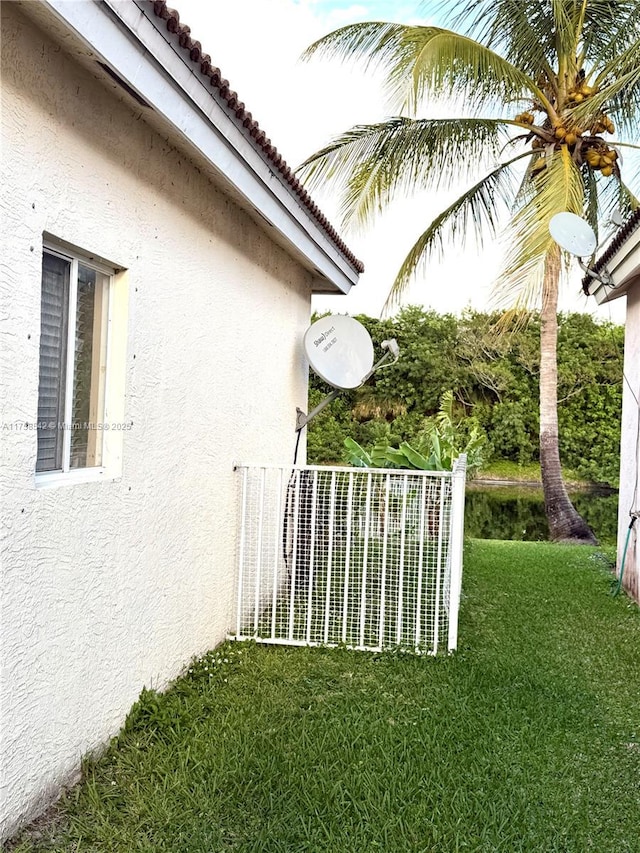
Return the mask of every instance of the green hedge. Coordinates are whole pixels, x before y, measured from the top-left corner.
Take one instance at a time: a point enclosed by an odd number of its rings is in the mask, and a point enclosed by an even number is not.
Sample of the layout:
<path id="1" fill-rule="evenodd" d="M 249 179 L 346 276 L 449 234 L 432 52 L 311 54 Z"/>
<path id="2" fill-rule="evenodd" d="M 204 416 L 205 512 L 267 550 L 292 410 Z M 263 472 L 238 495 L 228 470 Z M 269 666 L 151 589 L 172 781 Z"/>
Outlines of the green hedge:
<path id="1" fill-rule="evenodd" d="M 402 352 L 398 363 L 374 376 L 365 387 L 342 395 L 309 425 L 308 458 L 311 463 L 339 463 L 345 461 L 344 438 L 351 437 L 364 446 L 385 442 L 396 447 L 402 441 L 415 442 L 427 419 L 435 414 L 444 391 L 454 391 L 456 416 L 463 431 L 476 422 L 487 437 L 487 460 L 506 459 L 523 464 L 538 461 L 539 319 L 534 313 L 526 324 L 498 333 L 499 314 L 468 312 L 459 317 L 442 315 L 411 305 L 393 318 L 382 320 L 359 316 L 372 335 L 378 353 L 382 339 L 396 337 Z M 616 484 L 618 479 L 620 414 L 621 410 L 623 328 L 609 323 L 599 323 L 587 314 L 561 315 L 558 346 L 560 442 L 562 463 L 590 481 Z M 310 409 L 330 390 L 313 374 L 310 383 Z"/>

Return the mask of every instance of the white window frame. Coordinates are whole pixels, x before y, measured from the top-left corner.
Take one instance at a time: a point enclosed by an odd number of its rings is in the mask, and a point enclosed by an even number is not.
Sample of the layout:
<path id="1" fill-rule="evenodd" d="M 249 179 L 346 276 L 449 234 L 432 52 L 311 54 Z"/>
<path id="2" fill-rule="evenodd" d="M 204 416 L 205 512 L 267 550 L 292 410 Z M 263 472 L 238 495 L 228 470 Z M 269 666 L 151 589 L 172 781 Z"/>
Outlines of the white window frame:
<path id="1" fill-rule="evenodd" d="M 121 272 L 117 267 L 110 265 L 66 244 L 45 238 L 42 245 L 43 251 L 70 263 L 69 299 L 68 310 L 69 321 L 67 325 L 64 409 L 61 422 L 71 425 L 72 417 L 74 372 L 78 276 L 78 264 L 86 266 L 107 277 L 106 290 L 106 314 L 104 350 L 105 375 L 102 381 L 103 393 L 102 411 L 99 415 L 99 423 L 110 426 L 112 395 L 110 391 L 111 371 L 113 359 L 113 323 L 115 282 Z M 102 429 L 98 438 L 101 443 L 101 465 L 92 467 L 71 468 L 71 429 L 65 428 L 62 435 L 62 468 L 50 471 L 35 471 L 35 484 L 37 488 L 97 481 L 116 478 L 121 472 L 120 462 L 122 454 L 122 432 L 115 436 L 110 448 L 106 430 Z M 114 409 L 122 411 L 123 405 L 115 405 Z M 40 386 L 38 386 L 38 404 L 40 397 Z"/>

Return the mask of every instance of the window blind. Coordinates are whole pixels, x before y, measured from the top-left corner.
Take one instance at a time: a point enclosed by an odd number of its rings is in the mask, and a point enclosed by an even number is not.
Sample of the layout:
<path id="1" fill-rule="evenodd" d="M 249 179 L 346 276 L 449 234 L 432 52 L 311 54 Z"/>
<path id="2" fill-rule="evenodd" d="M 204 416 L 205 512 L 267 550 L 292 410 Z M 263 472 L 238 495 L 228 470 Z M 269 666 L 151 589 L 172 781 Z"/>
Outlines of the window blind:
<path id="1" fill-rule="evenodd" d="M 41 331 L 39 365 L 38 434 L 36 471 L 60 470 L 62 466 L 62 444 L 63 432 L 60 426 L 64 419 L 64 402 L 66 348 L 69 302 L 70 262 L 45 252 L 43 256 L 41 295 Z"/>

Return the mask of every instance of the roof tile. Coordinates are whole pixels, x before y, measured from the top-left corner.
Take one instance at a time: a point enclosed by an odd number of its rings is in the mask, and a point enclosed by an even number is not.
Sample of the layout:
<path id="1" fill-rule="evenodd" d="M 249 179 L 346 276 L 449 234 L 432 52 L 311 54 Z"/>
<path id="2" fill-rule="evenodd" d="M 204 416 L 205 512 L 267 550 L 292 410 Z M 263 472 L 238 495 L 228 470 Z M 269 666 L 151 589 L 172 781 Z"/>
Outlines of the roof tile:
<path id="1" fill-rule="evenodd" d="M 592 268 L 594 272 L 599 272 L 603 270 L 607 264 L 624 244 L 633 232 L 640 227 L 640 208 L 637 208 L 630 216 L 625 224 L 620 228 L 607 248 L 597 260 Z M 584 277 L 582 282 L 583 290 L 588 294 L 588 288 L 593 279 L 588 275 Z"/>
<path id="2" fill-rule="evenodd" d="M 229 80 L 223 79 L 220 69 L 211 65 L 211 57 L 202 51 L 201 42 L 192 40 L 190 27 L 180 23 L 179 13 L 174 9 L 167 6 L 166 0 L 146 0 L 152 7 L 155 15 L 166 22 L 167 30 L 173 34 L 177 34 L 179 46 L 189 53 L 189 58 L 194 64 L 198 64 L 200 75 L 210 78 L 210 85 L 217 88 L 220 96 L 234 113 L 239 126 L 245 128 L 265 157 L 280 174 L 330 239 L 357 272 L 361 273 L 365 270 L 363 263 L 357 259 L 313 201 L 293 171 L 286 163 L 264 131 L 259 126 L 238 96 L 230 87 Z"/>

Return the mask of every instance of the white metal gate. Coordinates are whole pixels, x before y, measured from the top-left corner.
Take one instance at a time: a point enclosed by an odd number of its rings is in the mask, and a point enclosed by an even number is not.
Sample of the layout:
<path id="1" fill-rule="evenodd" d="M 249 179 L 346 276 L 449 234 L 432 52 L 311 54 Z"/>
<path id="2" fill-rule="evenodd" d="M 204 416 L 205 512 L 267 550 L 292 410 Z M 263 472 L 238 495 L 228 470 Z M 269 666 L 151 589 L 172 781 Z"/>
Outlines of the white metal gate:
<path id="1" fill-rule="evenodd" d="M 455 649 L 462 570 L 462 549 L 466 460 L 461 456 L 451 472 L 437 472 L 305 466 L 288 467 L 237 467 L 241 480 L 238 558 L 236 639 L 293 645 L 345 646 L 367 650 L 399 648 L 435 654 L 439 648 Z"/>

